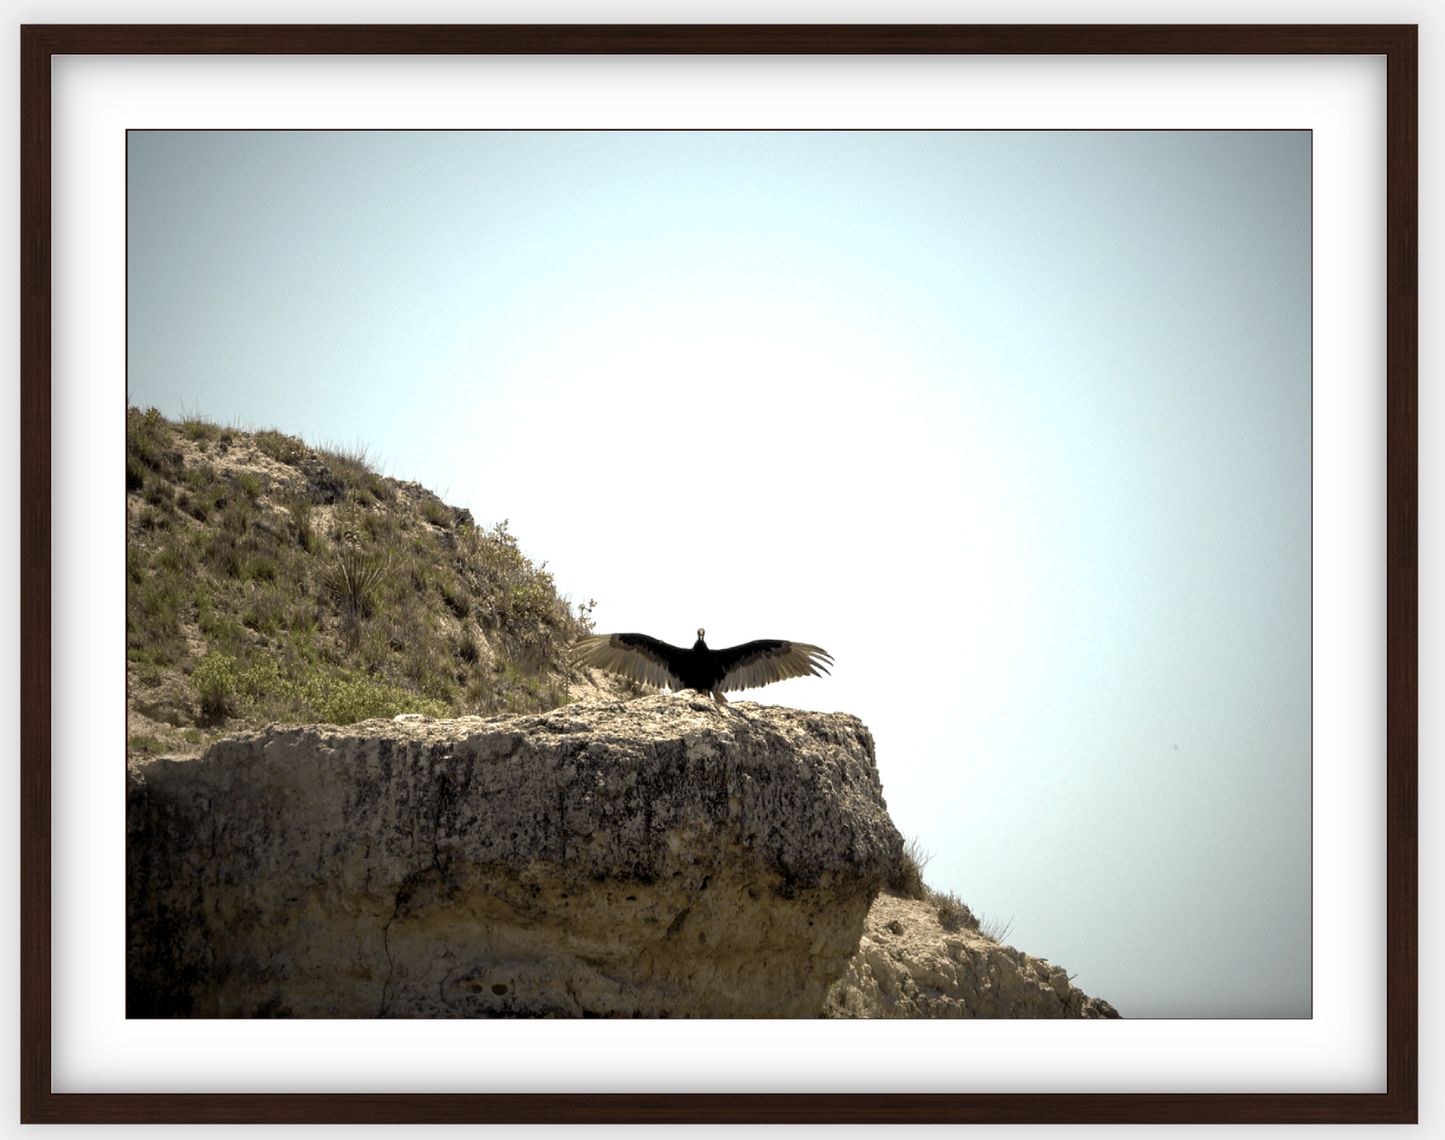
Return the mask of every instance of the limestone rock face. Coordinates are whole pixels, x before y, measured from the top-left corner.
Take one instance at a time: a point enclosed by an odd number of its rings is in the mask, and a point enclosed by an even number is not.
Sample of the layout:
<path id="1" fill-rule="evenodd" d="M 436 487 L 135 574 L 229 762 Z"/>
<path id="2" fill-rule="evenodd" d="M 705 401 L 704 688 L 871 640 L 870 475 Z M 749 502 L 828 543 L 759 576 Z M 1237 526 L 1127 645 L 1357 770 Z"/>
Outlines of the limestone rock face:
<path id="1" fill-rule="evenodd" d="M 1090 997 L 1072 985 L 1065 970 L 966 929 L 949 930 L 940 920 L 938 906 L 886 892 L 879 895 L 869 914 L 865 932 L 843 978 L 830 990 L 823 1016 L 877 1018 L 1119 1018 L 1118 1012 L 1106 1001 Z"/>
<path id="2" fill-rule="evenodd" d="M 200 759 L 133 763 L 128 788 L 128 1011 L 130 1016 L 464 1017 L 515 1016 L 815 1016 L 857 947 L 870 905 L 904 844 L 886 812 L 871 736 L 857 718 L 735 703 L 725 708 L 686 692 L 608 704 L 570 705 L 543 715 L 270 728 L 217 741 Z"/>

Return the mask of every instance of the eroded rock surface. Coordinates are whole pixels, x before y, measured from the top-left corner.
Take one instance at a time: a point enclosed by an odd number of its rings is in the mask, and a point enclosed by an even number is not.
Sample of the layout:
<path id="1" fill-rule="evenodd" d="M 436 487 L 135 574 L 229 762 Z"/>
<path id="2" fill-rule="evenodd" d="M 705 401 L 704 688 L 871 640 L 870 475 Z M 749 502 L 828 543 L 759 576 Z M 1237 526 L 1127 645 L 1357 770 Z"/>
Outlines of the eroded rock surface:
<path id="1" fill-rule="evenodd" d="M 544 715 L 271 728 L 218 741 L 200 759 L 133 762 L 128 793 L 128 1002 L 130 1016 L 471 1017 L 502 1016 L 815 1016 L 856 949 L 871 904 L 903 844 L 886 812 L 870 734 L 856 718 L 736 703 L 725 709 L 687 692 L 608 704 L 571 705 Z"/>
<path id="2" fill-rule="evenodd" d="M 876 1018 L 1116 1018 L 1120 1016 L 1108 1002 L 1092 998 L 1073 986 L 1065 970 L 967 929 L 949 929 L 940 919 L 939 906 L 886 892 L 879 895 L 868 915 L 866 931 L 842 979 L 830 989 L 824 1016 Z"/>

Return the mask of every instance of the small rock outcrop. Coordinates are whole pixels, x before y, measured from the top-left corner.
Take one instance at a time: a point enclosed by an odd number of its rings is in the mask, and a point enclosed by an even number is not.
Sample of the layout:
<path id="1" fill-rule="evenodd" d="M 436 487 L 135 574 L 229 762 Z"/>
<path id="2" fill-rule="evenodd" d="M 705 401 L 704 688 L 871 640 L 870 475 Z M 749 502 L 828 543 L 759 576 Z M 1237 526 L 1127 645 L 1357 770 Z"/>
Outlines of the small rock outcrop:
<path id="1" fill-rule="evenodd" d="M 816 1016 L 859 945 L 867 913 L 904 844 L 886 812 L 870 734 L 856 718 L 736 703 L 725 708 L 688 692 L 606 704 L 573 704 L 542 715 L 434 720 L 419 717 L 336 726 L 275 726 L 217 741 L 200 759 L 133 761 L 128 786 L 128 1015 L 140 1017 Z"/>
<path id="2" fill-rule="evenodd" d="M 1121 1015 L 1106 1001 L 1090 997 L 1072 985 L 1065 970 L 964 928 L 949 929 L 936 905 L 884 891 L 870 909 L 865 932 L 844 976 L 830 989 L 823 1016 L 869 1018 L 1117 1018 Z"/>

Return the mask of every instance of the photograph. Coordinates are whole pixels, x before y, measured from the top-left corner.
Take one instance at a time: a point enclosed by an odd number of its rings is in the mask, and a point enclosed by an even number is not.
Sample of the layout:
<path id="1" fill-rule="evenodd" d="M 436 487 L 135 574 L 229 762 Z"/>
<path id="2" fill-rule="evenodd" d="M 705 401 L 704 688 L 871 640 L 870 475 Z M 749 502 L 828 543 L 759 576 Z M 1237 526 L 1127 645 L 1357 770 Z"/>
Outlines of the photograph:
<path id="1" fill-rule="evenodd" d="M 417 28 L 133 29 L 121 55 L 83 55 L 84 30 L 25 29 L 22 119 L 51 125 L 22 148 L 23 293 L 22 656 L 54 662 L 66 689 L 22 675 L 24 772 L 22 835 L 22 1042 L 24 1119 L 180 1122 L 1178 1122 L 1414 1119 L 1414 952 L 1414 689 L 1413 244 L 1414 28 L 1309 38 L 1294 61 L 1244 55 L 1228 30 L 1096 32 L 1078 59 L 1008 58 L 1063 31 L 863 30 L 500 27 L 447 33 Z M 1374 996 L 1323 981 L 1363 967 L 1387 981 Z M 1248 36 L 1251 53 L 1293 42 L 1285 29 Z M 842 59 L 867 44 L 926 58 Z M 54 564 L 57 610 L 34 570 Z"/>
<path id="2" fill-rule="evenodd" d="M 1310 1016 L 1311 538 L 1311 151 L 1308 131 L 135 132 L 127 143 L 127 758 L 136 769 L 127 992 L 131 1016 L 448 1016 L 1301 1017 Z M 1214 935 L 1248 928 L 1259 967 L 1242 975 Z M 802 768 L 802 783 L 755 798 L 749 786 Z M 419 719 L 385 731 L 396 761 L 375 758 L 379 717 Z M 167 942 L 153 924 L 176 921 L 187 899 L 196 924 Z M 839 800 L 859 781 L 874 785 L 866 807 Z M 272 751 L 292 784 L 254 769 Z M 773 913 L 796 881 L 795 918 Z"/>

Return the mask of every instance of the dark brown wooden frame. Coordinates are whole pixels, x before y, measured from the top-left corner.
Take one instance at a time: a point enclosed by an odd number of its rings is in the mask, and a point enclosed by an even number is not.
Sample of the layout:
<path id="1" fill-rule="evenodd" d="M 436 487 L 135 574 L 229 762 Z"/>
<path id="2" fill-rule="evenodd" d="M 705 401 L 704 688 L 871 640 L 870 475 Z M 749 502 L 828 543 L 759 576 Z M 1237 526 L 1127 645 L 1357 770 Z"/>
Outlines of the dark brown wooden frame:
<path id="1" fill-rule="evenodd" d="M 1416 1123 L 1418 1110 L 1417 900 L 1417 28 L 1412 25 L 1081 26 L 745 25 L 632 26 L 24 26 L 21 30 L 21 1121 L 25 1123 Z M 1353 54 L 1384 56 L 1387 61 L 1387 1088 L 1383 1094 L 55 1095 L 51 1090 L 51 57 L 57 54 Z"/>

